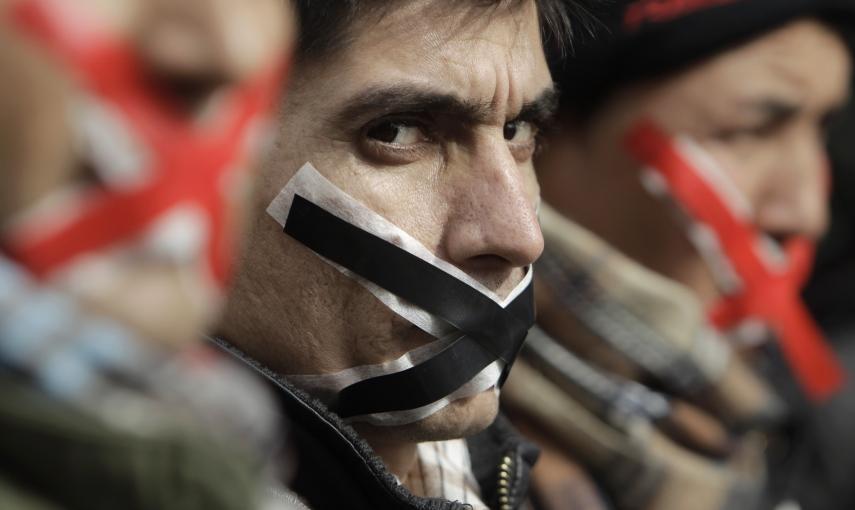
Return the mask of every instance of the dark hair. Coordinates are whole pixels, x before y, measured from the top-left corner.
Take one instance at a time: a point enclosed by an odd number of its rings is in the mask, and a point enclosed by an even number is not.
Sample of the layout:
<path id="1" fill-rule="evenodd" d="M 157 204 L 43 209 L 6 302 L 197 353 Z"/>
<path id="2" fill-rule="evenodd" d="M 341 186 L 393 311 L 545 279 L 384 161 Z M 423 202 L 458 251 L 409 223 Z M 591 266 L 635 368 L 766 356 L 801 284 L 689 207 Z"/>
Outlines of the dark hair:
<path id="1" fill-rule="evenodd" d="M 604 0 L 594 9 L 598 21 L 593 36 L 576 45 L 573 58 L 567 59 L 553 72 L 562 94 L 559 115 L 561 121 L 585 126 L 613 97 L 615 93 L 629 86 L 667 77 L 685 70 L 709 58 L 776 30 L 797 19 L 814 18 L 837 30 L 855 51 L 855 40 L 851 37 L 855 27 L 855 3 L 851 0 L 752 0 L 705 2 L 675 2 L 673 12 L 658 8 L 657 1 L 640 2 L 635 0 Z M 647 17 L 637 26 L 627 21 L 632 7 L 650 7 Z"/>
<path id="2" fill-rule="evenodd" d="M 300 31 L 297 52 L 298 61 L 311 57 L 318 57 L 346 46 L 352 34 L 349 29 L 358 20 L 371 16 L 381 18 L 402 0 L 294 0 L 299 18 Z M 589 7 L 602 0 L 535 0 L 538 10 L 545 50 L 552 56 L 560 57 L 571 44 L 575 29 L 578 27 L 590 32 L 592 20 Z M 483 9 L 514 8 L 522 5 L 528 0 L 446 0 L 450 7 L 465 6 Z"/>

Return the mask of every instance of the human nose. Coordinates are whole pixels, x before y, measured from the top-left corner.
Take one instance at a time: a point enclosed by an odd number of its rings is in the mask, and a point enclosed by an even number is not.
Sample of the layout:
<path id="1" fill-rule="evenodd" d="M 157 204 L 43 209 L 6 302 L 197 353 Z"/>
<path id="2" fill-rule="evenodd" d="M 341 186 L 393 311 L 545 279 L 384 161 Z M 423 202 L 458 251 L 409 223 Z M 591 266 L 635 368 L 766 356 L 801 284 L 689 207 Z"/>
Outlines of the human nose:
<path id="1" fill-rule="evenodd" d="M 479 271 L 493 271 L 527 266 L 535 261 L 542 252 L 544 243 L 535 208 L 540 193 L 530 163 L 521 164 L 516 161 L 503 138 L 497 139 L 488 139 L 476 145 L 471 151 L 466 170 L 460 172 L 463 177 L 452 204 L 452 215 L 447 224 L 444 242 L 446 252 L 451 262 L 466 270 Z"/>
<path id="2" fill-rule="evenodd" d="M 826 231 L 829 221 L 828 202 L 830 182 L 830 173 L 826 150 L 821 136 L 803 137 L 799 142 L 790 144 L 790 150 L 782 152 L 775 174 L 760 197 L 759 203 L 755 210 L 757 224 L 765 232 L 780 240 L 795 236 L 804 236 L 814 239 L 818 238 Z"/>

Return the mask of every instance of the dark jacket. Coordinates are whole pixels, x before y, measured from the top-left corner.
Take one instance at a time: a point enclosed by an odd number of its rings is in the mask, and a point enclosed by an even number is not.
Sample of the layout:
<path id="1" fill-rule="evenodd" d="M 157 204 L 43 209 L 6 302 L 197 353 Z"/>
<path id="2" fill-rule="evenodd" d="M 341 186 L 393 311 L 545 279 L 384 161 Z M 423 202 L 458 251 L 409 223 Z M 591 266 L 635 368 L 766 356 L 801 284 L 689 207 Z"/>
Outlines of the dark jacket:
<path id="1" fill-rule="evenodd" d="M 297 452 L 297 474 L 290 487 L 314 510 L 365 509 L 375 510 L 384 509 L 464 510 L 470 507 L 457 502 L 416 497 L 399 484 L 363 439 L 349 426 L 323 405 L 266 368 L 248 361 L 271 382 L 290 423 L 291 440 Z M 516 510 L 526 504 L 529 486 L 529 473 L 538 455 L 537 448 L 520 437 L 504 417 L 500 416 L 489 428 L 467 440 L 475 477 L 480 485 L 482 500 L 494 510 Z"/>

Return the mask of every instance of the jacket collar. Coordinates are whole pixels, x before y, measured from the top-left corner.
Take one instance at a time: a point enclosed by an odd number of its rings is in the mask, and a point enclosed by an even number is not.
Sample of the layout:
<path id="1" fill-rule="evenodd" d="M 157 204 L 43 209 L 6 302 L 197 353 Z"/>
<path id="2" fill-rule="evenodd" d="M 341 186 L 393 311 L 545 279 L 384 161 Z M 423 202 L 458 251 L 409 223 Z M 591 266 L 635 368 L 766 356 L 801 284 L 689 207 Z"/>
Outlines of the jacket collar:
<path id="1" fill-rule="evenodd" d="M 313 507 L 319 510 L 332 506 L 334 501 L 346 502 L 348 508 L 374 508 L 436 510 L 462 510 L 470 508 L 457 502 L 415 496 L 399 483 L 365 441 L 356 431 L 322 403 L 294 386 L 288 380 L 220 338 L 209 338 L 216 346 L 247 364 L 268 381 L 278 398 L 290 424 L 291 441 L 295 444 L 299 458 L 297 473 L 291 487 Z M 480 486 L 484 502 L 492 508 L 503 510 L 513 510 L 522 505 L 528 495 L 529 473 L 539 453 L 536 447 L 525 441 L 501 415 L 489 428 L 467 440 L 475 476 Z M 332 493 L 325 482 L 334 476 L 338 485 L 337 494 Z"/>

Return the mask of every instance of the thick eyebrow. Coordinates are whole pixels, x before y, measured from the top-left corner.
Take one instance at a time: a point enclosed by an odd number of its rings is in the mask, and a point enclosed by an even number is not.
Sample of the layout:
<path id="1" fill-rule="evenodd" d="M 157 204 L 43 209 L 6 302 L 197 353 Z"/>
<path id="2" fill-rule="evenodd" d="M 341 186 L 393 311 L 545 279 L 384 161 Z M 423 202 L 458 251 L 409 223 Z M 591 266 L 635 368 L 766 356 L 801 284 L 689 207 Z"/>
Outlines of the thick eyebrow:
<path id="1" fill-rule="evenodd" d="M 462 120 L 477 123 L 486 122 L 491 116 L 493 107 L 488 103 L 479 103 L 465 100 L 452 94 L 410 85 L 398 85 L 394 86 L 371 88 L 348 100 L 349 105 L 338 115 L 340 121 L 350 121 L 370 116 L 385 115 L 395 113 L 434 113 L 458 117 Z"/>
<path id="2" fill-rule="evenodd" d="M 394 113 L 430 113 L 454 117 L 465 123 L 478 124 L 488 123 L 496 117 L 495 108 L 488 102 L 479 102 L 467 100 L 452 94 L 410 85 L 395 85 L 397 86 L 371 88 L 350 99 L 346 108 L 337 115 L 340 121 L 348 122 L 371 116 L 386 115 Z M 516 118 L 534 122 L 544 122 L 551 117 L 557 106 L 558 94 L 554 87 L 550 85 L 535 100 L 525 103 Z"/>
<path id="3" fill-rule="evenodd" d="M 520 120 L 539 125 L 547 124 L 553 117 L 558 107 L 560 94 L 554 85 L 543 90 L 535 100 L 525 103 L 519 113 L 514 120 Z"/>

